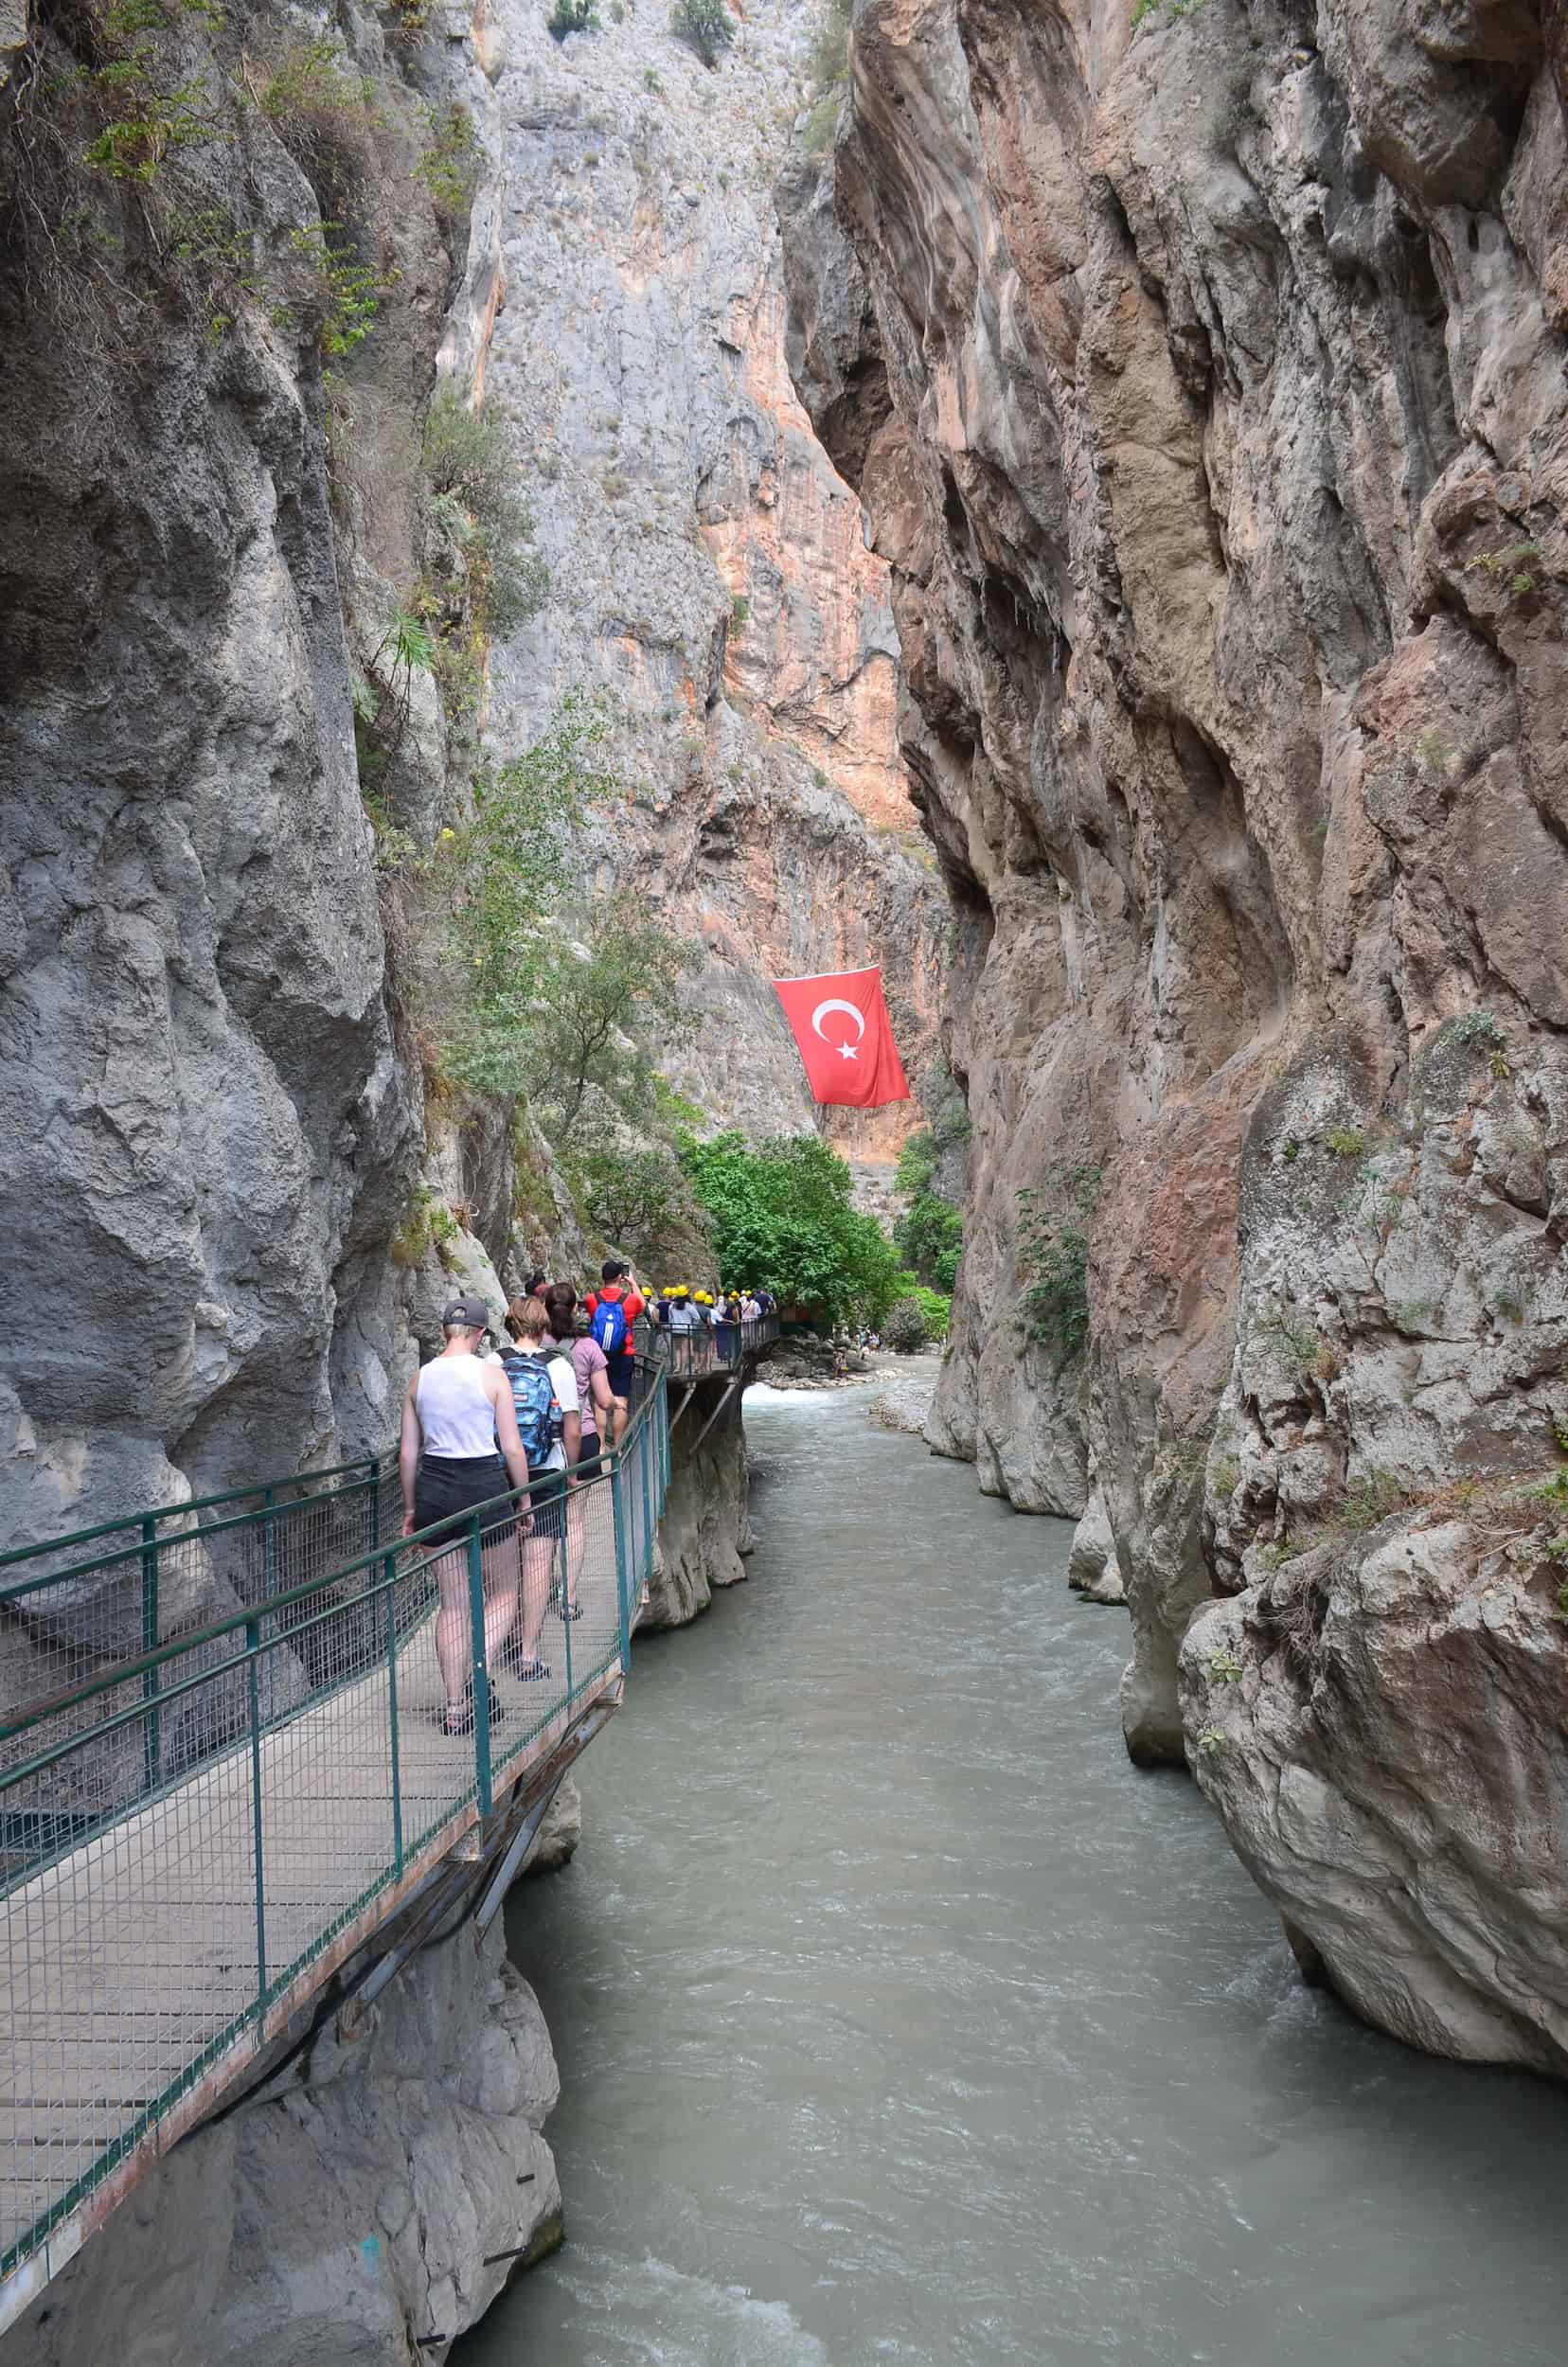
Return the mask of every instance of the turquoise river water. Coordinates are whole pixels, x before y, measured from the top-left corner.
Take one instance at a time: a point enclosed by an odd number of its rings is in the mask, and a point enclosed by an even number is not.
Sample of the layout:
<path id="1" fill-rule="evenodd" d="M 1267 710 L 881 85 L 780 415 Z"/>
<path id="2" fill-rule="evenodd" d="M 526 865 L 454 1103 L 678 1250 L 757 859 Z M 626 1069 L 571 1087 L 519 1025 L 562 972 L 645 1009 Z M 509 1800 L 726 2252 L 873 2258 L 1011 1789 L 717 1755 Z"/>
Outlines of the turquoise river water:
<path id="1" fill-rule="evenodd" d="M 747 1396 L 758 1546 L 749 1576 L 691 1630 L 640 1641 L 626 1708 L 583 1761 L 584 1841 L 571 1867 L 513 1895 L 511 1951 L 540 1994 L 560 2059 L 563 2096 L 550 2127 L 565 2195 L 568 2244 L 507 2295 L 461 2349 L 463 2367 L 1558 2367 L 1568 2354 L 1568 2097 L 1545 2082 L 1425 2060 L 1373 2034 L 1296 1980 L 1274 1917 L 1185 1777 L 1134 1772 L 1120 1745 L 1115 1693 L 1127 1642 L 1124 1615 L 1081 1605 L 1064 1588 L 1068 1524 L 1019 1517 L 976 1494 L 972 1473 L 866 1423 L 864 1393 Z"/>

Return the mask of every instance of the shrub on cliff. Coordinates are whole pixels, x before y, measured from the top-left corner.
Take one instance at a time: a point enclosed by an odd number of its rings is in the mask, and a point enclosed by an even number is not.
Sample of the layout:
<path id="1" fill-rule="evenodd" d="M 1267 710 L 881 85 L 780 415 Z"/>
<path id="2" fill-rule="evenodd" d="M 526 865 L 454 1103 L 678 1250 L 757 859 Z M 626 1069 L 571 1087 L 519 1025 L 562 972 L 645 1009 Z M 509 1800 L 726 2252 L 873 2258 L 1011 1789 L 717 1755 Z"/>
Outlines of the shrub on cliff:
<path id="1" fill-rule="evenodd" d="M 601 30 L 601 19 L 595 0 L 556 0 L 546 22 L 546 28 L 557 42 L 562 42 L 569 34 Z"/>
<path id="2" fill-rule="evenodd" d="M 677 0 L 670 16 L 671 30 L 696 51 L 705 65 L 714 69 L 735 39 L 736 23 L 723 0 Z"/>
<path id="3" fill-rule="evenodd" d="M 548 570 L 530 546 L 534 523 L 505 427 L 494 415 L 472 408 L 465 390 L 452 381 L 437 388 L 427 412 L 422 456 L 426 490 L 424 505 L 424 578 L 419 588 L 419 609 L 432 625 L 436 647 L 435 667 L 450 720 L 460 719 L 476 707 L 487 649 L 496 633 L 514 630 L 539 611 L 548 588 Z"/>
<path id="4" fill-rule="evenodd" d="M 1018 1193 L 1020 1219 L 1019 1263 L 1024 1284 L 1018 1306 L 1018 1321 L 1026 1342 L 1048 1348 L 1059 1374 L 1084 1354 L 1090 1335 L 1087 1281 L 1089 1227 L 1098 1197 L 1101 1170 L 1086 1163 L 1053 1166 L 1042 1189 L 1026 1188 Z"/>
<path id="5" fill-rule="evenodd" d="M 247 71 L 247 84 L 275 133 L 309 179 L 326 215 L 337 215 L 347 205 L 369 168 L 373 137 L 380 125 L 375 80 L 358 72 L 336 38 L 326 36 L 288 37 L 266 60 L 259 75 Z"/>

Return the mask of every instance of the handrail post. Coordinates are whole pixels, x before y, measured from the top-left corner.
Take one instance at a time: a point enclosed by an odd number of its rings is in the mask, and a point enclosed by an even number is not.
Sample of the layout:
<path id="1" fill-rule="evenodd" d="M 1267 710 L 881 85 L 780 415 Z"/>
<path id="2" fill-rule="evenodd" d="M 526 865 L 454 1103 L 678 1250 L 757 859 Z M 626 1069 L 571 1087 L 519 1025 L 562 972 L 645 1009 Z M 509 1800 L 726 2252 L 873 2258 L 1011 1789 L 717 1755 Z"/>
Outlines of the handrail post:
<path id="1" fill-rule="evenodd" d="M 380 1494 L 381 1473 L 381 1457 L 379 1452 L 372 1452 L 368 1458 L 368 1487 L 365 1550 L 372 1550 L 381 1543 Z"/>
<path id="2" fill-rule="evenodd" d="M 485 1637 L 485 1605 L 482 1545 L 478 1517 L 476 1512 L 469 1517 L 467 1549 L 472 1634 L 472 1681 L 473 1697 L 477 1801 L 481 1818 L 488 1818 L 492 1808 L 489 1684 Z"/>
<path id="3" fill-rule="evenodd" d="M 264 2016 L 268 1987 L 263 1851 L 258 1664 L 260 1648 L 260 1622 L 254 1617 L 246 1622 L 249 1710 L 253 1802 L 253 1841 L 256 1892 L 256 1934 L 258 1975 L 257 2013 L 258 2024 Z"/>
<path id="4" fill-rule="evenodd" d="M 625 1507 L 623 1503 L 624 1463 L 621 1452 L 617 1448 L 612 1466 L 611 1482 L 616 1565 L 620 1633 L 620 1656 L 623 1674 L 629 1673 L 630 1656 L 631 1614 Z"/>
<path id="5" fill-rule="evenodd" d="M 262 1521 L 263 1578 L 262 1591 L 263 1601 L 270 1598 L 276 1589 L 276 1497 L 274 1488 L 270 1486 L 264 1490 Z"/>
<path id="6" fill-rule="evenodd" d="M 579 1492 L 569 1487 L 570 1466 L 561 1474 L 562 1491 L 560 1579 L 565 1674 L 565 1697 L 568 1701 L 573 1698 L 573 1623 L 571 1616 L 571 1574 L 572 1531 Z"/>
<path id="7" fill-rule="evenodd" d="M 397 1670 L 398 1646 L 395 1591 L 397 1573 L 397 1556 L 391 1551 L 383 1558 L 385 1588 L 390 1758 L 394 1848 L 398 1878 L 403 1873 L 403 1838 L 401 1794 L 401 1767 Z"/>
<path id="8" fill-rule="evenodd" d="M 156 1651 L 160 1641 L 160 1623 L 157 1513 L 145 1514 L 142 1522 L 142 1650 L 145 1655 Z M 148 1705 L 143 1725 L 143 1768 L 145 1788 L 149 1792 L 157 1789 L 162 1775 L 160 1717 L 156 1704 L 161 1686 L 161 1669 L 155 1666 L 148 1669 L 143 1676 L 143 1700 Z"/>

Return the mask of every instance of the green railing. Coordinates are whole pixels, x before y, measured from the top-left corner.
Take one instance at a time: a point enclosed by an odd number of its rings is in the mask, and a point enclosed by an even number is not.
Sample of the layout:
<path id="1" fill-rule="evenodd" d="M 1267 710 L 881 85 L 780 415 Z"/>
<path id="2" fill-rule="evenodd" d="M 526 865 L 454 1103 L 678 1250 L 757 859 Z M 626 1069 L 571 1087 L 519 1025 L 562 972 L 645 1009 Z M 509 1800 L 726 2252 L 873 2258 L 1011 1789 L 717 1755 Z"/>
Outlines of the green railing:
<path id="1" fill-rule="evenodd" d="M 639 1357 L 633 1419 L 597 1475 L 564 1496 L 559 1520 L 513 1493 L 404 1540 L 379 1461 L 342 1491 L 376 1527 L 327 1568 L 292 1575 L 289 1518 L 308 1501 L 267 1500 L 196 1530 L 199 1550 L 229 1555 L 239 1523 L 250 1522 L 263 1582 L 256 1596 L 144 1649 L 81 1668 L 75 1682 L 0 1714 L 1 1894 L 9 2028 L 0 2097 L 0 2276 L 14 2289 L 125 2162 L 221 2087 L 329 1972 L 334 1949 L 354 1943 L 399 1897 L 628 1664 L 631 1630 L 650 1571 L 669 1470 L 666 1367 Z M 548 1674 L 524 1677 L 493 1651 L 508 1628 L 537 1646 Z M 468 1680 L 472 1726 L 453 1735 L 445 1712 L 453 1666 Z M 47 1583 L 80 1588 L 92 1566 L 78 1562 Z M 97 1565 L 113 1588 L 121 1554 L 113 1548 Z M 153 1539 L 160 1555 L 191 1534 Z"/>

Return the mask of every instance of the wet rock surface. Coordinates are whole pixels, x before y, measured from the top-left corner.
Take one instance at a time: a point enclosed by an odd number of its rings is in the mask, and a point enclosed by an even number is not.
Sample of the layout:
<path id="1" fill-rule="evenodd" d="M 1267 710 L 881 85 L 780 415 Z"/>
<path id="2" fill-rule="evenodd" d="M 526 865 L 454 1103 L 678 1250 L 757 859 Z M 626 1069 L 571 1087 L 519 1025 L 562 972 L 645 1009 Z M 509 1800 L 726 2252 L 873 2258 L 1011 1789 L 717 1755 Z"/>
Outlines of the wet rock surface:
<path id="1" fill-rule="evenodd" d="M 1544 1570 L 1499 1560 L 1495 1527 L 1444 1489 L 1551 1484 L 1563 1424 L 1564 1026 L 1563 451 L 1562 27 L 1484 11 L 1444 30 L 1419 7 L 1297 14 L 1217 0 L 1179 12 L 871 0 L 855 24 L 851 96 L 827 171 L 796 171 L 781 187 L 796 383 L 829 450 L 866 502 L 901 645 L 900 739 L 957 917 L 945 1036 L 971 1113 L 965 1258 L 932 1437 L 1020 1504 L 1083 1513 L 1082 1574 L 1118 1570 L 1134 1634 L 1122 1713 L 1134 1757 L 1193 1760 L 1237 1846 L 1337 1984 L 1370 2018 L 1438 2050 L 1558 2064 L 1559 1991 L 1540 1942 L 1562 1872 L 1553 1829 L 1568 1642 Z M 1017 1314 L 1081 1221 L 1088 1353 L 1063 1355 Z M 1276 1643 L 1283 1587 L 1308 1642 Z"/>

